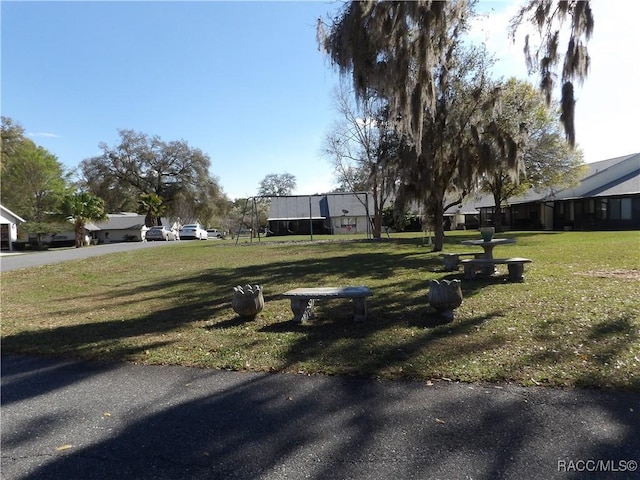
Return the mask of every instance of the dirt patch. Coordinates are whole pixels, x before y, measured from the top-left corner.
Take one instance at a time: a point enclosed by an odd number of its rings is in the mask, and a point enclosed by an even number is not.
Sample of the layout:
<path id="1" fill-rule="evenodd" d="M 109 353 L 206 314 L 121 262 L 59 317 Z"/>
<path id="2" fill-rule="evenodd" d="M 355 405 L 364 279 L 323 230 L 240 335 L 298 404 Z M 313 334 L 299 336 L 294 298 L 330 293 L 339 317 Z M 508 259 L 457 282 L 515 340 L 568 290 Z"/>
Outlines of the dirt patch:
<path id="1" fill-rule="evenodd" d="M 640 281 L 640 270 L 622 269 L 613 269 L 609 270 L 596 270 L 578 273 L 581 275 L 599 278 L 610 278 L 628 280 L 635 280 Z"/>

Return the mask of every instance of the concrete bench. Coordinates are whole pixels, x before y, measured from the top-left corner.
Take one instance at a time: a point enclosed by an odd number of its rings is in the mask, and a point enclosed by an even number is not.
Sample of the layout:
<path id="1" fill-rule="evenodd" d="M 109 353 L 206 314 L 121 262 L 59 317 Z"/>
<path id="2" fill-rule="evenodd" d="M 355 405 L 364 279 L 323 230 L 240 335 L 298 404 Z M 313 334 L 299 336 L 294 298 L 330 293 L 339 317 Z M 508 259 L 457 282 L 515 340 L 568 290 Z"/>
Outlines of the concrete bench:
<path id="1" fill-rule="evenodd" d="M 326 287 L 304 288 L 298 288 L 285 292 L 282 296 L 291 299 L 291 306 L 294 316 L 293 321 L 301 323 L 313 318 L 313 309 L 315 300 L 322 299 L 352 299 L 354 307 L 354 320 L 357 322 L 365 321 L 367 314 L 366 297 L 374 295 L 373 293 L 367 286 L 357 286 L 355 287 Z"/>
<path id="2" fill-rule="evenodd" d="M 492 272 L 496 264 L 506 264 L 508 267 L 508 277 L 510 281 L 519 282 L 523 281 L 524 265 L 526 263 L 531 263 L 532 260 L 524 258 L 515 257 L 513 258 L 500 259 L 492 258 L 484 258 L 466 259 L 461 262 L 464 268 L 464 273 L 465 279 L 475 279 L 478 269 L 482 269 L 485 274 L 487 271 Z"/>
<path id="3" fill-rule="evenodd" d="M 472 256 L 475 258 L 481 257 L 484 253 L 472 252 L 474 253 L 468 252 L 470 253 L 445 253 L 441 254 L 443 261 L 444 271 L 454 271 L 458 269 L 461 256 Z"/>

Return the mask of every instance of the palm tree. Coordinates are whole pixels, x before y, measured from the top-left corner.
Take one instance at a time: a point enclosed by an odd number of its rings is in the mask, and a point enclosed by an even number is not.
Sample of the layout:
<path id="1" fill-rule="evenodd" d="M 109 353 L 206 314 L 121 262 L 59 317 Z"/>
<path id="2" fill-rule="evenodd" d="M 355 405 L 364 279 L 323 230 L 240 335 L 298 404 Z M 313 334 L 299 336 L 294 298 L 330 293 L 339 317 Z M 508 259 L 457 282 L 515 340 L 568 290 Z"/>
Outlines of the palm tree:
<path id="1" fill-rule="evenodd" d="M 104 202 L 101 198 L 97 197 L 86 192 L 78 192 L 76 193 L 70 193 L 64 196 L 63 203 L 63 208 L 65 215 L 69 216 L 73 219 L 75 228 L 75 244 L 76 248 L 82 247 L 84 243 L 85 231 L 85 226 L 87 222 L 105 220 L 107 216 L 105 211 Z"/>
<path id="2" fill-rule="evenodd" d="M 139 204 L 142 210 L 146 213 L 145 224 L 148 227 L 157 226 L 161 225 L 160 219 L 166 210 L 166 205 L 164 205 L 161 197 L 155 193 L 144 193 L 139 196 Z"/>

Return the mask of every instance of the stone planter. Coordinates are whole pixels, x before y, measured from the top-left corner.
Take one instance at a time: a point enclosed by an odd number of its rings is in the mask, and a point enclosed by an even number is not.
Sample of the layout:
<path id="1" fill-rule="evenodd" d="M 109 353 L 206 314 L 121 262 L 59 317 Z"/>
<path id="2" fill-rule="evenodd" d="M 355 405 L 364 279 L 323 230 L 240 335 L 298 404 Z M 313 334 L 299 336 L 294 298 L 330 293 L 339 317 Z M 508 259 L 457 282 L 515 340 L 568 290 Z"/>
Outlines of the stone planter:
<path id="1" fill-rule="evenodd" d="M 461 280 L 445 280 L 439 281 L 435 280 L 431 280 L 428 295 L 428 302 L 441 316 L 449 320 L 453 320 L 454 316 L 454 309 L 460 306 L 463 299 L 461 289 Z"/>
<path id="2" fill-rule="evenodd" d="M 483 228 L 479 228 L 480 233 L 483 239 L 483 241 L 488 242 L 492 240 L 495 233 L 495 228 L 493 227 L 481 227 Z"/>
<path id="3" fill-rule="evenodd" d="M 261 312 L 264 306 L 264 301 L 262 289 L 259 285 L 249 285 L 241 286 L 239 285 L 234 288 L 234 294 L 232 302 L 232 307 L 235 312 L 242 317 L 253 318 L 260 312 Z"/>

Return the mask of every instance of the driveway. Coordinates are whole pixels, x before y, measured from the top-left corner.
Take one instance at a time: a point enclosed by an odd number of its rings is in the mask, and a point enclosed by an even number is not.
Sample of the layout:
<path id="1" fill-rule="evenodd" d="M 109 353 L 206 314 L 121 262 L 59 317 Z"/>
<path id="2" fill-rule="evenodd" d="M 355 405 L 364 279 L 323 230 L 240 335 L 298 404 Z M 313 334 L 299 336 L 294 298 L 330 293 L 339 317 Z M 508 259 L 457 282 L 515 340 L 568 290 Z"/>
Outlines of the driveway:
<path id="1" fill-rule="evenodd" d="M 90 246 L 79 248 L 59 248 L 38 252 L 22 252 L 2 253 L 0 256 L 0 272 L 51 264 L 72 260 L 82 259 L 111 253 L 163 246 L 174 243 L 172 242 L 125 242 L 121 243 L 105 244 L 94 246 Z"/>

